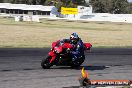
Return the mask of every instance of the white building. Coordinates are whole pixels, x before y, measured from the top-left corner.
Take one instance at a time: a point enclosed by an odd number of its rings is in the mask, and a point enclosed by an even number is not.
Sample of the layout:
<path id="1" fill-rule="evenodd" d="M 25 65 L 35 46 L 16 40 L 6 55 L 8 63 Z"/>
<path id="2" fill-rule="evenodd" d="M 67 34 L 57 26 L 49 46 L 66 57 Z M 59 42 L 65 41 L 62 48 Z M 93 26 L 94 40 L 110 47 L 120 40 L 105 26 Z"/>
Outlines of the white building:
<path id="1" fill-rule="evenodd" d="M 57 15 L 57 8 L 54 6 L 48 6 L 36 5 L 32 5 L 20 4 L 16 4 L 4 3 L 0 3 L 0 13 L 7 14 L 18 14 L 33 15 Z M 50 12 L 53 11 L 54 8 L 54 12 Z"/>

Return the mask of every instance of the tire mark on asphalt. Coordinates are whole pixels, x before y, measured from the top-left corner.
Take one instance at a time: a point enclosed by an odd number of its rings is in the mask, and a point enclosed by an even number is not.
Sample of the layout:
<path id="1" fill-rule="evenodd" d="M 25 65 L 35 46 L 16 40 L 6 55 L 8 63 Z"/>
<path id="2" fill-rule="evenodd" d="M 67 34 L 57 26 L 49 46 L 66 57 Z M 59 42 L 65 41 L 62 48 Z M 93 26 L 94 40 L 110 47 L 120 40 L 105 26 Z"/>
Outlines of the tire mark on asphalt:
<path id="1" fill-rule="evenodd" d="M 25 71 L 36 70 L 40 70 L 42 68 L 33 68 L 35 69 L 31 68 L 25 68 L 21 69 L 13 69 L 15 70 L 9 69 L 4 69 L 0 70 L 0 72 L 5 72 L 18 71 Z"/>

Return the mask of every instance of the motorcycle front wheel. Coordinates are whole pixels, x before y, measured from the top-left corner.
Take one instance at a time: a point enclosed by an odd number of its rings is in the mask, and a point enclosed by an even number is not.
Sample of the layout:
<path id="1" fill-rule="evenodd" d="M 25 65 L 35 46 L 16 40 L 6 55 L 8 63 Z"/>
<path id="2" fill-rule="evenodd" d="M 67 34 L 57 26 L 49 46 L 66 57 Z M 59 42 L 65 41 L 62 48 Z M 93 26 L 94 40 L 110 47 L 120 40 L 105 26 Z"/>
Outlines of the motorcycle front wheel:
<path id="1" fill-rule="evenodd" d="M 44 69 L 48 69 L 52 66 L 53 66 L 51 62 L 50 64 L 50 60 L 52 57 L 51 56 L 47 56 L 46 60 L 45 58 L 43 59 L 42 59 L 41 63 L 41 67 Z"/>

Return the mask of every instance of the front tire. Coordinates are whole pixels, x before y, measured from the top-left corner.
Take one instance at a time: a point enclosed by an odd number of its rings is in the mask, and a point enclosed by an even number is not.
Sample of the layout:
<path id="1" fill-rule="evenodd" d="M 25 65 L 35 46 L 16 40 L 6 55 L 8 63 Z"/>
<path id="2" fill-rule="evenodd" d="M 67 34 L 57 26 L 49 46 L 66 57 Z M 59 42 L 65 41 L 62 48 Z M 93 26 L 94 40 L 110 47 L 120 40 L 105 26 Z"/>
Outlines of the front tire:
<path id="1" fill-rule="evenodd" d="M 41 67 L 44 69 L 48 69 L 53 65 L 50 63 L 50 59 L 53 58 L 51 56 L 47 56 L 46 60 L 45 58 L 44 58 L 41 63 Z"/>

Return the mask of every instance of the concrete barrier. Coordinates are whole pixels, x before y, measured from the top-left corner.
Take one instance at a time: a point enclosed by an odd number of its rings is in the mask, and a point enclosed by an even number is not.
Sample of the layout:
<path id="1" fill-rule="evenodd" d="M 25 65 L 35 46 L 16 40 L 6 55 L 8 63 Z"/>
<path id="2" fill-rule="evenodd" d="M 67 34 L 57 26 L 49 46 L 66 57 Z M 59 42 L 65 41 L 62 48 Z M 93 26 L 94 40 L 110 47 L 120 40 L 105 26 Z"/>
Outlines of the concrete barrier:
<path id="1" fill-rule="evenodd" d="M 116 22 L 121 22 L 128 23 L 132 23 L 132 14 L 116 14 L 102 13 L 91 13 L 93 14 L 78 16 L 80 17 L 74 17 L 72 16 L 60 18 L 58 17 L 41 17 L 43 16 L 39 17 L 42 18 L 57 19 L 61 19 L 64 20 L 62 19 L 72 20 L 76 20 L 91 21 L 101 21 Z"/>
<path id="2" fill-rule="evenodd" d="M 91 17 L 88 15 L 84 17 L 86 18 L 82 18 L 89 21 L 104 21 L 117 22 L 121 22 L 132 23 L 132 14 L 115 14 L 101 13 L 94 13 L 96 14 L 92 14 Z M 81 19 L 81 18 L 80 17 L 80 19 Z"/>

